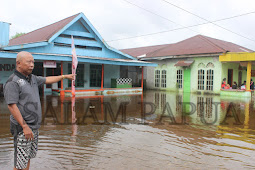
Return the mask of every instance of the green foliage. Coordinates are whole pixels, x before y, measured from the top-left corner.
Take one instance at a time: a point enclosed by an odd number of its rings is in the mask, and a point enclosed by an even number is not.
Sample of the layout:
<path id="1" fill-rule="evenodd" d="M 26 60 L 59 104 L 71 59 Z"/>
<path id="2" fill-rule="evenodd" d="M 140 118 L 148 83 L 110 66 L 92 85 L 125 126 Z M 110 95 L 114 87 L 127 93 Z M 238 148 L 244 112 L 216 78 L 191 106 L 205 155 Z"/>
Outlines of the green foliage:
<path id="1" fill-rule="evenodd" d="M 18 32 L 13 36 L 10 38 L 13 39 L 25 34 L 27 33 L 21 33 L 23 32 L 19 33 Z"/>

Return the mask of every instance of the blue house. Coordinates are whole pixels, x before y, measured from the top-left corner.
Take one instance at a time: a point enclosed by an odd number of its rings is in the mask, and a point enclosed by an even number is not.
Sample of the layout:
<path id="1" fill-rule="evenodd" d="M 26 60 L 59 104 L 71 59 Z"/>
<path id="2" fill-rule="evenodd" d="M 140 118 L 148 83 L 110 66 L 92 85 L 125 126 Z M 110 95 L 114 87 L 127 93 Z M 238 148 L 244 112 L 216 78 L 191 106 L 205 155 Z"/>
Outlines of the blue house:
<path id="1" fill-rule="evenodd" d="M 15 60 L 16 56 L 19 51 L 26 51 L 31 52 L 35 60 L 35 65 L 34 74 L 44 76 L 50 76 L 54 75 L 67 74 L 71 73 L 71 63 L 72 59 L 71 50 L 71 35 L 73 37 L 79 64 L 78 63 L 76 82 L 76 94 L 109 94 L 118 93 L 117 91 L 126 93 L 135 92 L 141 93 L 143 88 L 143 66 L 156 66 L 158 65 L 148 62 L 140 61 L 136 58 L 115 49 L 107 45 L 107 44 L 82 12 L 52 24 L 33 31 L 14 39 L 9 40 L 9 31 L 10 23 L 0 22 L 0 86 L 5 83 L 6 79 L 11 75 L 15 66 Z M 67 80 L 64 80 L 59 83 L 51 85 L 45 85 L 42 90 L 43 93 L 50 92 L 56 92 L 62 95 L 70 93 L 71 82 Z"/>

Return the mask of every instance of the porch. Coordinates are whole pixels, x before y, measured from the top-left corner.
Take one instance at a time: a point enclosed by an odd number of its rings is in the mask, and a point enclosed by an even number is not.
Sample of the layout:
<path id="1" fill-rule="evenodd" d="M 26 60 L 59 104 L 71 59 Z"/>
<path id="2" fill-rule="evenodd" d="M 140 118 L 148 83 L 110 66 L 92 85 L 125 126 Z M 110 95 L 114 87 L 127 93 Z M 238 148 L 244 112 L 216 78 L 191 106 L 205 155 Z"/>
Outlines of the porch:
<path id="1" fill-rule="evenodd" d="M 227 84 L 229 84 L 232 88 L 232 85 L 234 81 L 238 82 L 238 87 L 240 87 L 243 82 L 246 81 L 246 88 L 245 90 L 237 89 L 221 89 L 220 95 L 223 96 L 247 97 L 249 97 L 250 98 L 254 96 L 254 91 L 250 89 L 251 79 L 253 78 L 254 80 L 255 76 L 255 66 L 252 65 L 255 65 L 255 53 L 253 52 L 246 52 L 244 53 L 226 53 L 222 55 L 219 56 L 219 61 L 223 62 L 222 63 L 222 68 L 227 65 L 229 65 L 229 67 L 225 68 L 225 70 L 223 68 L 223 73 L 225 71 L 225 75 L 227 79 Z"/>

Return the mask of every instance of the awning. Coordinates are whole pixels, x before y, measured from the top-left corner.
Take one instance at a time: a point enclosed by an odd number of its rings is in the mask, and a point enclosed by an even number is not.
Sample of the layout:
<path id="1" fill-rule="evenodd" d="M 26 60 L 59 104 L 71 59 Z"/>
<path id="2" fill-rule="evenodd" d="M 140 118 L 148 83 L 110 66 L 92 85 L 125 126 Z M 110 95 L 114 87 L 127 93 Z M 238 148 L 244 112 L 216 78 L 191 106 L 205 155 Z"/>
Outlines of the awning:
<path id="1" fill-rule="evenodd" d="M 189 66 L 195 61 L 193 60 L 181 60 L 177 62 L 174 66 Z"/>

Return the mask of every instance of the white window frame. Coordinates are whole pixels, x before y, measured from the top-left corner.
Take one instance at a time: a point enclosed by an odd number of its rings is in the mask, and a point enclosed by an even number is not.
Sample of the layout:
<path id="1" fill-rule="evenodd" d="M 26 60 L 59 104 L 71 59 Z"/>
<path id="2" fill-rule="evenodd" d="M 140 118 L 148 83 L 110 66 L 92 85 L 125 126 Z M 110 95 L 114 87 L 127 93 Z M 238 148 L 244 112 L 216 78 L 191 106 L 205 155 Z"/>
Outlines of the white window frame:
<path id="1" fill-rule="evenodd" d="M 213 81 L 214 77 L 214 70 L 213 69 L 209 69 L 207 70 L 206 81 L 206 90 L 213 91 L 213 87 L 214 79 Z"/>
<path id="2" fill-rule="evenodd" d="M 167 77 L 166 79 L 167 75 L 167 71 L 166 70 L 162 70 L 161 73 L 161 86 L 162 88 L 166 88 L 166 83 Z"/>
<path id="3" fill-rule="evenodd" d="M 205 84 L 205 70 L 203 69 L 199 69 L 198 72 L 198 90 L 204 90 L 205 86 L 204 88 Z"/>
<path id="4" fill-rule="evenodd" d="M 154 86 L 156 87 L 160 87 L 160 70 L 155 70 L 155 82 Z"/>
<path id="5" fill-rule="evenodd" d="M 176 82 L 178 86 L 179 89 L 182 89 L 183 87 L 183 71 L 184 70 L 181 69 L 177 70 L 176 74 L 177 72 L 176 81 Z"/>

